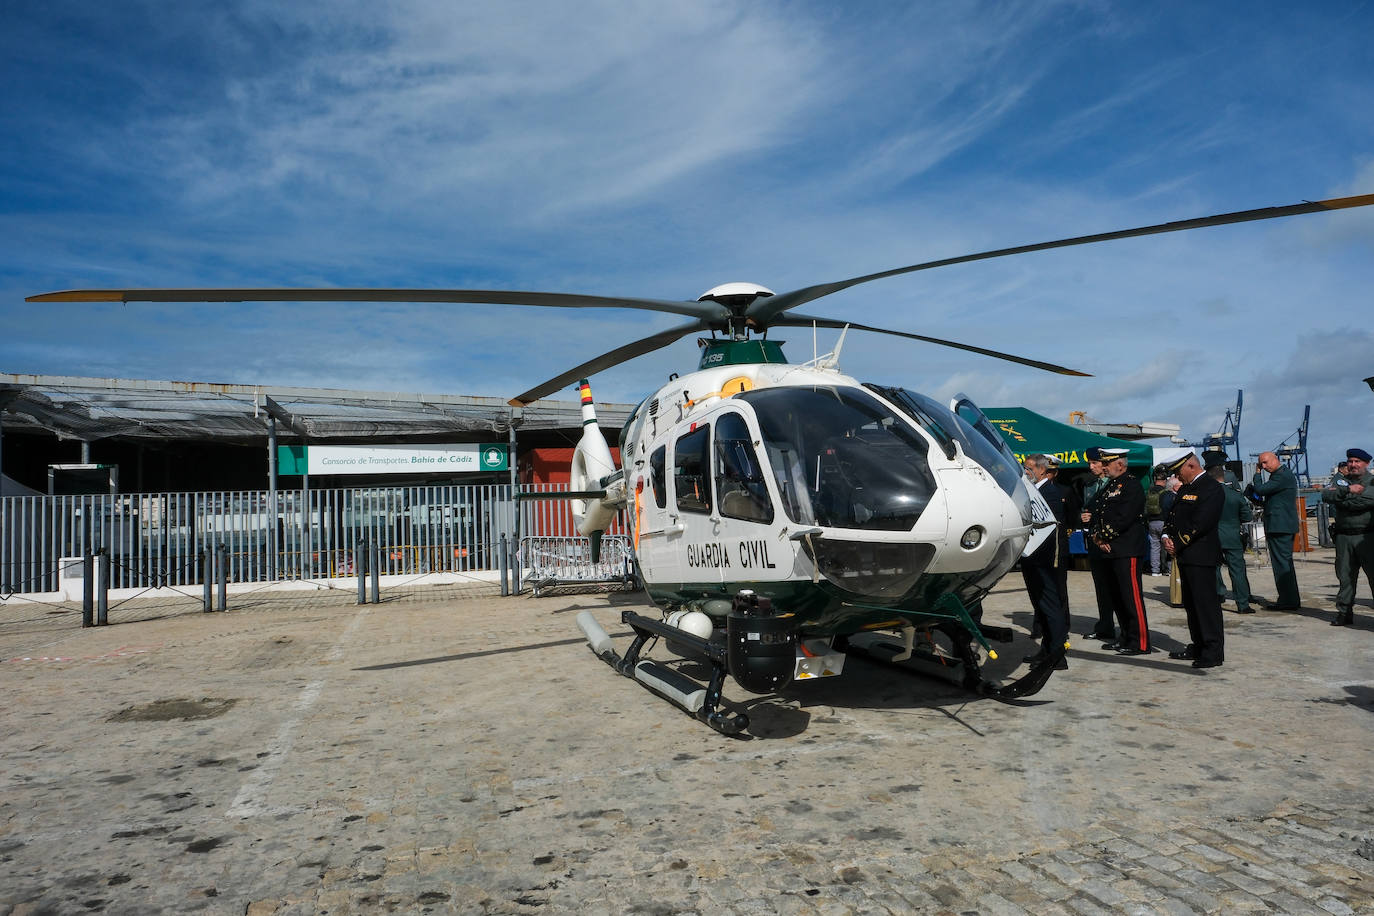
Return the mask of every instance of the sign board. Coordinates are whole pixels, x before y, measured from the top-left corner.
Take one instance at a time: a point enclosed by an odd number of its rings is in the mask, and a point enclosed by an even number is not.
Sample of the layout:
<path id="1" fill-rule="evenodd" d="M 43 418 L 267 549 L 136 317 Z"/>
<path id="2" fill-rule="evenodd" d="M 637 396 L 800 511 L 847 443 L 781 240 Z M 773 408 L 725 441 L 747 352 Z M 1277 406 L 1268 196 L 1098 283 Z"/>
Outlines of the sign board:
<path id="1" fill-rule="evenodd" d="M 508 447 L 506 443 L 462 443 L 454 444 L 346 445 L 278 446 L 278 475 L 299 475 L 436 474 L 491 472 L 509 470 Z"/>

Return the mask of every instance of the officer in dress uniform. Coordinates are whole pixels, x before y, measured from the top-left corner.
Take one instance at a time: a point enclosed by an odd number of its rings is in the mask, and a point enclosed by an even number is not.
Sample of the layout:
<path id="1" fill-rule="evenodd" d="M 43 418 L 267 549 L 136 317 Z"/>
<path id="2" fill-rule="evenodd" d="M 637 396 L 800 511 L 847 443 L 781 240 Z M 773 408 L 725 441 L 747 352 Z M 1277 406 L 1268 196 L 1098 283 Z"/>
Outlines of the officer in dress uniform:
<path id="1" fill-rule="evenodd" d="M 1093 447 L 1086 450 L 1086 457 L 1093 480 L 1085 486 L 1078 516 L 1082 527 L 1097 604 L 1098 620 L 1091 632 L 1085 634 L 1085 638 L 1100 640 L 1106 643 L 1115 643 L 1117 639 L 1114 617 L 1113 579 L 1110 561 L 1092 540 L 1088 528 L 1097 497 L 1108 482 L 1102 460 L 1102 449 Z"/>
<path id="2" fill-rule="evenodd" d="M 1363 570 L 1367 580 L 1374 589 L 1374 477 L 1368 470 L 1371 455 L 1362 448 L 1348 449 L 1345 476 L 1334 480 L 1322 493 L 1322 500 L 1334 509 L 1335 565 L 1339 586 L 1336 599 L 1337 615 L 1330 625 L 1347 626 L 1353 624 L 1353 604 L 1356 593 L 1359 573 Z"/>
<path id="3" fill-rule="evenodd" d="M 1186 649 L 1169 653 L 1172 659 L 1191 660 L 1193 668 L 1209 668 L 1221 666 L 1224 660 L 1224 636 L 1220 603 L 1216 588 L 1216 577 L 1222 554 L 1217 528 L 1225 502 L 1224 486 L 1205 472 L 1196 455 L 1190 454 L 1169 465 L 1169 469 L 1183 481 L 1165 524 L 1163 544 L 1178 566 L 1191 641 Z"/>
<path id="4" fill-rule="evenodd" d="M 1107 562 L 1113 610 L 1120 628 L 1119 640 L 1105 644 L 1103 648 L 1116 649 L 1121 655 L 1142 655 L 1152 651 L 1146 613 L 1141 588 L 1142 561 L 1147 551 L 1146 524 L 1144 516 L 1145 492 L 1138 480 L 1127 472 L 1126 449 L 1100 449 L 1107 482 L 1096 494 L 1087 515 L 1089 536 Z"/>

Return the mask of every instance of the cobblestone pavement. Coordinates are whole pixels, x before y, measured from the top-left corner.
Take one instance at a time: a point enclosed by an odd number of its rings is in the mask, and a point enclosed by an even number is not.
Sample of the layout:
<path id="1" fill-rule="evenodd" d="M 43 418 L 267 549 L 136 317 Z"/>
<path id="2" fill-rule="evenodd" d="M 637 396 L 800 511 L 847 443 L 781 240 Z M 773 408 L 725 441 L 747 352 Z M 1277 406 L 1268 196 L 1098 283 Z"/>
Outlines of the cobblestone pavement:
<path id="1" fill-rule="evenodd" d="M 1124 659 L 1076 639 L 1069 665 L 1037 696 L 1012 704 L 973 698 L 952 686 L 850 660 L 843 677 L 795 685 L 780 697 L 751 697 L 729 682 L 726 695 L 753 718 L 749 740 L 724 739 L 594 659 L 572 620 L 588 609 L 624 644 L 618 613 L 639 597 L 588 592 L 502 599 L 482 586 L 403 591 L 361 608 L 349 592 L 232 600 L 228 614 L 200 614 L 194 604 L 142 599 L 115 609 L 110 627 L 82 630 L 72 608 L 0 604 L 0 755 L 0 913 L 645 913 L 1374 913 L 1374 616 L 1362 598 L 1355 628 L 1329 628 L 1334 584 L 1329 551 L 1299 561 L 1306 611 L 1227 616 L 1227 666 L 1200 672 L 1160 654 Z M 1155 645 L 1167 651 L 1187 636 L 1182 611 L 1163 604 L 1167 579 L 1146 578 Z M 1015 575 L 986 602 L 987 619 L 1024 630 L 1030 617 Z M 1086 632 L 1092 592 L 1087 573 L 1071 574 L 1077 633 Z M 1023 634 L 987 670 L 1004 675 L 1033 647 Z M 1255 591 L 1273 592 L 1265 569 L 1254 569 Z"/>

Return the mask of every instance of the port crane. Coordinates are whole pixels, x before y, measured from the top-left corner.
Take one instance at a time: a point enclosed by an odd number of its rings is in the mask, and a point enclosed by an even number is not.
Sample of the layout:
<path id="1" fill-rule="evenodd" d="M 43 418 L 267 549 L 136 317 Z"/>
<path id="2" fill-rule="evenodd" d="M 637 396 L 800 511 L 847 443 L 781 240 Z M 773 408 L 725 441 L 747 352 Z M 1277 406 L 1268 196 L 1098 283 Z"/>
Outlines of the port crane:
<path id="1" fill-rule="evenodd" d="M 1311 487 L 1307 450 L 1307 437 L 1311 406 L 1306 404 L 1302 421 L 1295 433 L 1287 437 L 1273 450 L 1275 454 L 1294 474 L 1300 487 Z M 1289 440 L 1296 437 L 1296 445 L 1288 445 Z"/>
<path id="2" fill-rule="evenodd" d="M 1243 402 L 1243 390 L 1238 390 L 1235 406 L 1226 411 L 1219 432 L 1204 435 L 1202 441 L 1185 443 L 1188 447 L 1220 450 L 1230 458 L 1230 448 L 1235 447 L 1235 461 L 1241 461 L 1241 455 L 1238 438 Z"/>

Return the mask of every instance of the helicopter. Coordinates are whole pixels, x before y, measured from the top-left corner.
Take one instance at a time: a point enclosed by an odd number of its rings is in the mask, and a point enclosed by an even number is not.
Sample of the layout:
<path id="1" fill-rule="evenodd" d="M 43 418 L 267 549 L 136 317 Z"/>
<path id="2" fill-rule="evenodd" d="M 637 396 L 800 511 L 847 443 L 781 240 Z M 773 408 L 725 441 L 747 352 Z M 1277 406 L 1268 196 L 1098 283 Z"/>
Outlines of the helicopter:
<path id="1" fill-rule="evenodd" d="M 628 513 L 635 572 L 661 616 L 621 612 L 635 639 L 622 656 L 590 612 L 577 621 L 596 656 L 723 734 L 740 737 L 749 727 L 748 714 L 725 709 L 722 694 L 726 676 L 753 694 L 775 694 L 797 681 L 842 674 L 845 657 L 860 654 L 887 664 L 939 666 L 973 692 L 1008 701 L 1042 690 L 1064 654 L 1057 650 L 1009 684 L 994 685 L 982 677 L 980 648 L 995 660 L 993 641 L 1011 641 L 1012 630 L 980 623 L 980 602 L 1021 557 L 1053 533 L 1056 521 L 997 430 L 970 398 L 959 394 L 946 404 L 906 388 L 865 383 L 838 370 L 838 352 L 848 330 L 868 331 L 941 345 L 1064 375 L 1088 375 L 1059 365 L 944 339 L 794 311 L 797 307 L 853 286 L 942 266 L 1148 235 L 1374 205 L 1374 194 L 1249 210 L 961 255 L 777 293 L 756 283 L 730 282 L 686 301 L 527 291 L 398 289 L 165 289 L 69 290 L 26 297 L 31 302 L 385 301 L 474 303 L 572 308 L 617 307 L 677 313 L 691 320 L 595 357 L 514 397 L 509 403 L 521 407 L 579 381 L 584 432 L 574 453 L 568 499 L 595 558 L 605 531 L 620 512 Z M 597 423 L 589 376 L 703 331 L 698 369 L 670 379 L 636 406 L 621 430 L 619 468 Z M 803 364 L 789 364 L 769 330 L 785 326 L 841 330 L 836 351 Z M 675 667 L 642 656 L 660 638 L 672 653 L 710 666 L 705 685 Z"/>

